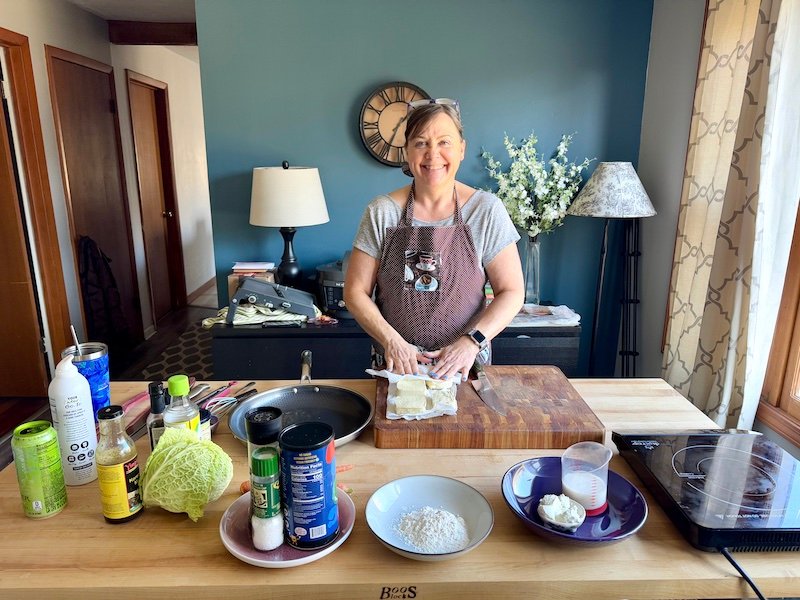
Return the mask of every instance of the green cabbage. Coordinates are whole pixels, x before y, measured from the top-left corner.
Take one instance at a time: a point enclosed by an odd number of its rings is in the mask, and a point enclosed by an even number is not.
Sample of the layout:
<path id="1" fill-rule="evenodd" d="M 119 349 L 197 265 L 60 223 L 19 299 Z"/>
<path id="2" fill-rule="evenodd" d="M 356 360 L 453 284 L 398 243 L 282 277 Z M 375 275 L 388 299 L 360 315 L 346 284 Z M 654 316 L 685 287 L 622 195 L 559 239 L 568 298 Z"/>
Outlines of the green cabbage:
<path id="1" fill-rule="evenodd" d="M 233 477 L 233 467 L 231 458 L 216 444 L 207 440 L 198 440 L 197 435 L 187 429 L 167 428 L 147 460 L 143 472 L 141 484 L 143 502 L 146 507 L 158 506 L 175 513 L 186 512 L 195 523 L 203 514 L 205 505 L 219 498 L 227 487 Z"/>

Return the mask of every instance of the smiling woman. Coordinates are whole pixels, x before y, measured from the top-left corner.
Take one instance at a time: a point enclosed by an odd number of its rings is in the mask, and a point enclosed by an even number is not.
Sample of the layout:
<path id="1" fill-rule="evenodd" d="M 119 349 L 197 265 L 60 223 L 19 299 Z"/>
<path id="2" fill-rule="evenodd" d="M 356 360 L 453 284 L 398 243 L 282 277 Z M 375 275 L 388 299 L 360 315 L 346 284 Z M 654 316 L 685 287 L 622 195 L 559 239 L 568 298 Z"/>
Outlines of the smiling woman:
<path id="1" fill-rule="evenodd" d="M 522 305 L 522 274 L 515 242 L 520 238 L 498 197 L 478 190 L 455 180 L 467 148 L 457 102 L 449 99 L 425 99 L 408 103 L 404 149 L 413 183 L 376 199 L 367 207 L 357 233 L 345 283 L 345 301 L 351 313 L 374 341 L 373 367 L 403 374 L 418 372 L 418 364 L 435 364 L 432 377 L 465 379 L 480 351 L 484 362 L 489 354 L 467 334 L 473 331 L 490 340 L 507 325 Z M 488 277 L 494 291 L 494 300 L 487 309 L 483 291 Z"/>

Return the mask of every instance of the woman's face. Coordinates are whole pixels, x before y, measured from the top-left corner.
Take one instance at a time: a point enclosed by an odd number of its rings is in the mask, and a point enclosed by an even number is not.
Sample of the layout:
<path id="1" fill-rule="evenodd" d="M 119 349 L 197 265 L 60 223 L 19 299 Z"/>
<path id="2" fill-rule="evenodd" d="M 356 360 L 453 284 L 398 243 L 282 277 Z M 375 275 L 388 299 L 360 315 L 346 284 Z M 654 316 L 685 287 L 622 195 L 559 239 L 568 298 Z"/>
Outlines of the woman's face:
<path id="1" fill-rule="evenodd" d="M 407 140 L 407 160 L 409 168 L 416 181 L 430 185 L 436 185 L 451 182 L 455 180 L 456 173 L 465 155 L 466 142 L 460 137 L 457 127 L 451 118 L 446 113 L 439 113 L 412 139 Z"/>

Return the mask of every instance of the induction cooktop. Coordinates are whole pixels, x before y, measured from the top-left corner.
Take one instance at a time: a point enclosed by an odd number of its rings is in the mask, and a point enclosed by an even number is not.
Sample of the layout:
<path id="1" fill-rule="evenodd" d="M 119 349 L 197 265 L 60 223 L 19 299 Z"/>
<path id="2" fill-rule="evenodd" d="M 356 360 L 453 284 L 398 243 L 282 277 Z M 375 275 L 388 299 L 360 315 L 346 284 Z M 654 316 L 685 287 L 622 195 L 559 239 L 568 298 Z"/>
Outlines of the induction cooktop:
<path id="1" fill-rule="evenodd" d="M 784 450 L 759 434 L 750 432 L 699 431 L 674 434 L 620 434 L 613 431 L 612 438 L 620 452 L 681 532 L 693 546 L 705 551 L 716 551 L 722 548 L 734 551 L 800 550 L 800 463 Z"/>

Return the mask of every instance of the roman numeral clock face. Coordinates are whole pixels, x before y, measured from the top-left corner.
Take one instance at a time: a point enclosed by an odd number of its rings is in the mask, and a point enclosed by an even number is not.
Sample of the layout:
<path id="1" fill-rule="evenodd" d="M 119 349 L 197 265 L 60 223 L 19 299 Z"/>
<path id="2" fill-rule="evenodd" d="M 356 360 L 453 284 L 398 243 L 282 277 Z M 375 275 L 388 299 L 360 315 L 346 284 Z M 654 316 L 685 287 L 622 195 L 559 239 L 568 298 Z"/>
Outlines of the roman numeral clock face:
<path id="1" fill-rule="evenodd" d="M 397 167 L 405 163 L 405 127 L 408 103 L 420 99 L 430 98 L 421 88 L 406 82 L 394 82 L 382 85 L 368 95 L 362 106 L 359 119 L 359 129 L 362 141 L 371 156 L 386 165 Z"/>

